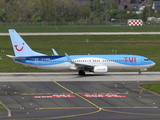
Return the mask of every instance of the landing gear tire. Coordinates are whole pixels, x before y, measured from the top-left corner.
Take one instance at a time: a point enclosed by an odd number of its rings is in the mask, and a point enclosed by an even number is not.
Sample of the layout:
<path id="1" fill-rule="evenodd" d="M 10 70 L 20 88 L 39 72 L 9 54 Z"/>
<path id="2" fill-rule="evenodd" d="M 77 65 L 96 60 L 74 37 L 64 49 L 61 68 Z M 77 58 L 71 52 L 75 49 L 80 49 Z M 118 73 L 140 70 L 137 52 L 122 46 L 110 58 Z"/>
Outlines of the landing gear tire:
<path id="1" fill-rule="evenodd" d="M 143 73 L 139 70 L 138 74 L 141 75 Z"/>
<path id="2" fill-rule="evenodd" d="M 85 74 L 86 73 L 82 70 L 79 70 L 79 75 L 80 75 L 84 76 Z"/>

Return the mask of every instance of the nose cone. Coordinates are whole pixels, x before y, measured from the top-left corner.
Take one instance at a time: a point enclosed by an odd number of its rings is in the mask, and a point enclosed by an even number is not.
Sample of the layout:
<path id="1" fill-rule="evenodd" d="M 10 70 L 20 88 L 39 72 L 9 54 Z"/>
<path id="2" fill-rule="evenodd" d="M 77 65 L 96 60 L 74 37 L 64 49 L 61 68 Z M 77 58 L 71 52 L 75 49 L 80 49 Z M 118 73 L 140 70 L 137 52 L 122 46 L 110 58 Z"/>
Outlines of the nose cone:
<path id="1" fill-rule="evenodd" d="M 152 61 L 150 61 L 150 67 L 154 66 L 156 63 Z"/>

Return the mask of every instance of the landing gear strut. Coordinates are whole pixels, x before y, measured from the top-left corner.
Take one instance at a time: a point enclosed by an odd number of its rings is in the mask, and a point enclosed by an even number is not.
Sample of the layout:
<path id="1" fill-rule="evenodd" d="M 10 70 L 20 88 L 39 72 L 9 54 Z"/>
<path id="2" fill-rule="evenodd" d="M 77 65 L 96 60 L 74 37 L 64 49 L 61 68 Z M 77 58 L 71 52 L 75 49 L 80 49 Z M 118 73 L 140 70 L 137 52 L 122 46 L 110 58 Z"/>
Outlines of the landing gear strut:
<path id="1" fill-rule="evenodd" d="M 79 70 L 79 75 L 85 75 L 85 72 L 83 70 Z"/>

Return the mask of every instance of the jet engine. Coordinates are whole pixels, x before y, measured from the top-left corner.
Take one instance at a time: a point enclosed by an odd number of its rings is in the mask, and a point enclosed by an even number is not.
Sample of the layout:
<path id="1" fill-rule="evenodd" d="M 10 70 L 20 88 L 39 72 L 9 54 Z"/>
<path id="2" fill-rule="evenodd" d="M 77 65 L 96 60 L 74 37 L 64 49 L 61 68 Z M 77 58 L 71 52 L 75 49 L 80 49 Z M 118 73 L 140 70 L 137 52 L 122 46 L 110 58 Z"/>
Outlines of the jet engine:
<path id="1" fill-rule="evenodd" d="M 104 73 L 108 72 L 108 67 L 106 66 L 95 66 L 93 70 L 94 73 Z"/>

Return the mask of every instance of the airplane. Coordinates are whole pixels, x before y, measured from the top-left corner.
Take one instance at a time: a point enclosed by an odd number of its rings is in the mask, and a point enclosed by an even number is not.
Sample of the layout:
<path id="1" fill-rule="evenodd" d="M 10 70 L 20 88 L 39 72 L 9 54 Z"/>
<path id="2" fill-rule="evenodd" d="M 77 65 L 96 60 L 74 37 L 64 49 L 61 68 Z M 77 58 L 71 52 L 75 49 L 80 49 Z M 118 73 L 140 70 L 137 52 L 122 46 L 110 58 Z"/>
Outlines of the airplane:
<path id="1" fill-rule="evenodd" d="M 12 45 L 15 55 L 16 56 L 10 55 L 6 55 L 11 58 L 15 61 L 15 62 L 20 63 L 26 66 L 37 67 L 35 68 L 54 70 L 73 70 L 78 71 L 79 75 L 85 75 L 85 71 L 87 71 L 95 73 L 106 73 L 110 70 L 139 70 L 139 75 L 143 71 L 155 65 L 155 62 L 154 62 L 143 56 L 137 55 L 118 54 L 104 55 L 89 55 L 91 54 L 85 55 L 68 55 L 66 52 L 65 55 L 59 55 L 53 48 L 52 50 L 54 55 L 49 56 L 45 54 L 33 51 L 28 45 L 14 29 L 8 29 L 9 32 Z"/>

